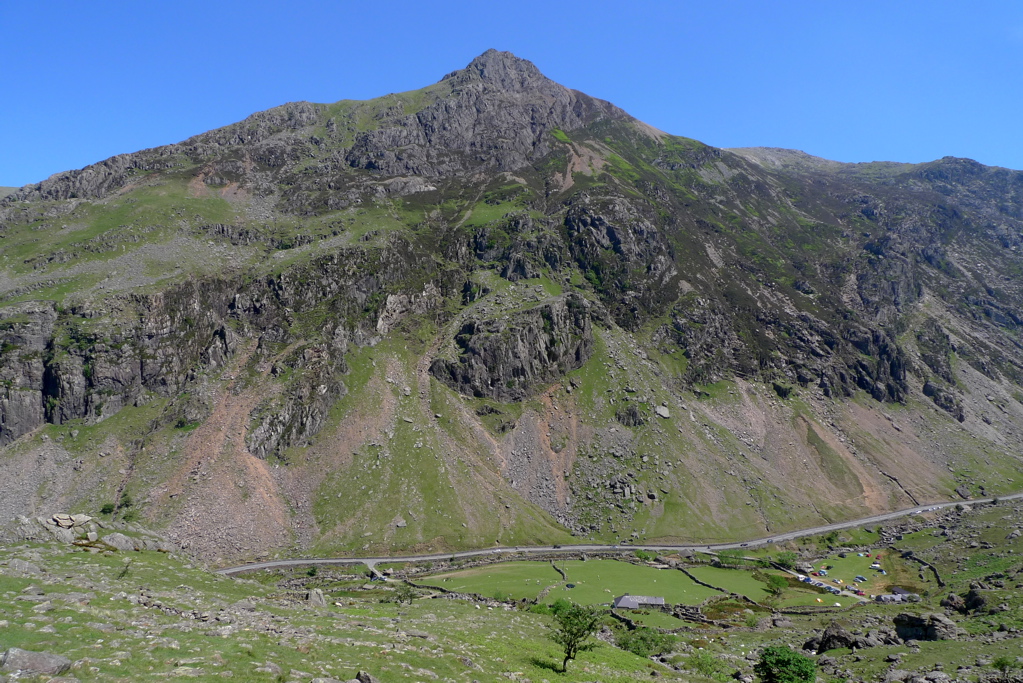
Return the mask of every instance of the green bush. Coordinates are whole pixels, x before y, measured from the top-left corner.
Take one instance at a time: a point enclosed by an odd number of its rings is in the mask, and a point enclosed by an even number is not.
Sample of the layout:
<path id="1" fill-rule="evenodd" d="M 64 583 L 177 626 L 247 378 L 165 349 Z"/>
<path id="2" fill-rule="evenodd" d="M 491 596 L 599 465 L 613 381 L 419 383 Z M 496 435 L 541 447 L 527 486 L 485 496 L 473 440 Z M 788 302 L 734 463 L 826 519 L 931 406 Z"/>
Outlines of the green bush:
<path id="1" fill-rule="evenodd" d="M 642 657 L 646 657 L 670 653 L 676 648 L 677 638 L 670 634 L 663 634 L 650 627 L 640 627 L 634 630 L 622 630 L 616 633 L 615 642 L 618 647 Z"/>
<path id="2" fill-rule="evenodd" d="M 681 659 L 681 664 L 687 669 L 697 673 L 705 677 L 720 681 L 724 681 L 728 680 L 728 667 L 720 660 L 710 653 L 705 651 L 699 651 Z"/>
<path id="3" fill-rule="evenodd" d="M 816 676 L 816 665 L 815 661 L 784 646 L 772 646 L 765 649 L 754 667 L 754 671 L 764 683 L 814 683 Z"/>

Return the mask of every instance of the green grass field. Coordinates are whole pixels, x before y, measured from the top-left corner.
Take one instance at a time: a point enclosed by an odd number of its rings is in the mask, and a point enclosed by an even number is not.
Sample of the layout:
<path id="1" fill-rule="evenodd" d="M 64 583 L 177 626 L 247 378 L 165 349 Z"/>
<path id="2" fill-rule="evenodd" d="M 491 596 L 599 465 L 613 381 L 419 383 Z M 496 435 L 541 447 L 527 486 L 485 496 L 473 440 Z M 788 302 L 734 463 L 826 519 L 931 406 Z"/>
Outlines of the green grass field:
<path id="1" fill-rule="evenodd" d="M 560 563 L 574 589 L 563 587 L 551 591 L 547 598 L 548 602 L 562 598 L 583 604 L 597 604 L 610 603 L 614 598 L 623 594 L 643 595 L 664 597 L 668 603 L 679 603 L 696 604 L 718 593 L 694 583 L 682 573 L 674 570 L 664 570 L 612 560 L 598 560 L 584 561 L 574 560 Z"/>
<path id="2" fill-rule="evenodd" d="M 561 581 L 561 576 L 546 562 L 521 561 L 497 564 L 430 576 L 421 580 L 422 584 L 436 585 L 452 591 L 476 593 L 488 597 L 498 595 L 512 599 L 534 599 L 542 589 L 547 586 Z"/>
<path id="3" fill-rule="evenodd" d="M 675 617 L 660 611 L 650 610 L 637 610 L 629 613 L 628 617 L 642 625 L 654 628 L 671 629 L 676 629 L 688 625 L 687 623 Z"/>

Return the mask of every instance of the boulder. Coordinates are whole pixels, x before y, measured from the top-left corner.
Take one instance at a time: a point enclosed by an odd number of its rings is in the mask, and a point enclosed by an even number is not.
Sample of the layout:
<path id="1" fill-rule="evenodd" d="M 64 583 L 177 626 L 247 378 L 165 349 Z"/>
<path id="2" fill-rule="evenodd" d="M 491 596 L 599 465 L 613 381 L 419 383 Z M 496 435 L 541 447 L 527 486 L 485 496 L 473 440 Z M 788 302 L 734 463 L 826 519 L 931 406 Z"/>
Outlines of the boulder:
<path id="1" fill-rule="evenodd" d="M 954 593 L 950 593 L 949 595 L 941 600 L 940 605 L 944 607 L 965 613 L 967 611 L 966 602 L 962 597 Z"/>
<path id="2" fill-rule="evenodd" d="M 360 683 L 380 683 L 380 680 L 374 676 L 368 673 L 363 671 L 359 671 L 355 679 Z"/>
<path id="3" fill-rule="evenodd" d="M 820 638 L 816 650 L 818 654 L 835 648 L 869 647 L 870 645 L 867 639 L 850 633 L 836 621 L 832 621 Z M 805 645 L 803 649 L 807 649 Z"/>
<path id="4" fill-rule="evenodd" d="M 118 532 L 114 532 L 103 537 L 102 541 L 108 545 L 118 550 L 125 551 L 134 551 L 137 547 L 135 540 Z"/>
<path id="5" fill-rule="evenodd" d="M 955 623 L 942 614 L 932 613 L 920 615 L 901 613 L 894 618 L 894 622 L 898 636 L 904 640 L 954 640 L 958 638 L 959 630 Z"/>
<path id="6" fill-rule="evenodd" d="M 988 600 L 980 588 L 972 588 L 966 595 L 964 601 L 966 610 L 975 612 L 983 609 L 987 606 Z"/>
<path id="7" fill-rule="evenodd" d="M 318 606 L 326 606 L 326 599 L 321 589 L 314 589 L 307 592 L 306 599 L 311 605 Z"/>
<path id="8" fill-rule="evenodd" d="M 42 575 L 44 571 L 34 564 L 17 558 L 9 561 L 8 568 L 13 572 L 23 575 L 31 575 L 35 576 Z"/>
<path id="9" fill-rule="evenodd" d="M 54 514 L 52 518 L 55 524 L 59 527 L 69 529 L 75 525 L 73 518 L 67 514 Z"/>
<path id="10" fill-rule="evenodd" d="M 47 528 L 55 539 L 61 543 L 70 544 L 76 540 L 75 532 L 69 527 L 57 526 L 48 526 Z"/>
<path id="11" fill-rule="evenodd" d="M 15 673 L 19 674 L 59 676 L 70 669 L 72 662 L 65 657 L 48 653 L 28 651 L 17 648 L 9 648 L 0 659 L 0 671 Z"/>
<path id="12" fill-rule="evenodd" d="M 83 514 L 76 514 L 71 516 L 74 526 L 84 526 L 93 520 L 93 517 Z"/>
<path id="13" fill-rule="evenodd" d="M 658 416 L 665 419 L 670 418 L 670 412 L 667 406 L 662 405 L 656 407 L 655 411 Z"/>

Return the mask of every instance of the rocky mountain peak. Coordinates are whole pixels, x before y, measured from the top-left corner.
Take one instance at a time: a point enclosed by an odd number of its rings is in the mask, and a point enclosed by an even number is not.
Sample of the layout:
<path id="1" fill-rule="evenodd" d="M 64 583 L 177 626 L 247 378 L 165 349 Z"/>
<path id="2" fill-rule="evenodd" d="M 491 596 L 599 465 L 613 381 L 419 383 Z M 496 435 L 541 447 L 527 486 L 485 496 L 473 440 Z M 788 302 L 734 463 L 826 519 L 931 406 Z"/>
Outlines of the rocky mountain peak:
<path id="1" fill-rule="evenodd" d="M 545 77 L 532 62 L 518 57 L 512 53 L 490 49 L 474 59 L 463 69 L 449 73 L 442 80 L 451 80 L 461 85 L 477 82 L 505 91 L 518 91 L 527 90 L 542 85 L 558 85 Z"/>
<path id="2" fill-rule="evenodd" d="M 488 50 L 463 69 L 446 75 L 441 83 L 451 85 L 451 91 L 423 109 L 382 123 L 381 128 L 362 134 L 348 154 L 350 166 L 397 176 L 415 175 L 433 177 L 475 173 L 481 170 L 514 170 L 550 152 L 551 134 L 553 130 L 572 131 L 604 118 L 629 118 L 626 113 L 609 103 L 569 89 L 548 79 L 530 62 L 507 52 Z"/>

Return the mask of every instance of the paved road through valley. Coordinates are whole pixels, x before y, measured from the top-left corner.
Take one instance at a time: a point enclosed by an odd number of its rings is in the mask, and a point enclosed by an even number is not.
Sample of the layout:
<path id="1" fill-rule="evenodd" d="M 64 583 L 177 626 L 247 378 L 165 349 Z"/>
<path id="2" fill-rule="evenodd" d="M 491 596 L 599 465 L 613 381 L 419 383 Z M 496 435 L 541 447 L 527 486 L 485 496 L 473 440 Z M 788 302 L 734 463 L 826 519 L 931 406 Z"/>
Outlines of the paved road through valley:
<path id="1" fill-rule="evenodd" d="M 592 544 L 499 547 L 488 549 L 389 557 L 311 558 L 282 559 L 248 564 L 216 570 L 219 574 L 230 576 L 258 570 L 293 566 L 362 564 L 375 571 L 376 563 L 386 563 L 443 560 L 505 554 L 539 554 L 555 552 L 571 553 L 576 552 L 604 552 L 644 550 L 655 551 L 716 551 L 740 548 L 752 548 L 773 543 L 881 522 L 902 517 L 955 506 L 959 504 L 972 505 L 991 502 L 996 499 L 1002 501 L 1023 498 L 1023 492 L 998 497 L 934 503 L 850 521 L 813 527 L 796 531 L 785 532 L 743 542 L 715 544 L 667 545 L 650 545 L 625 543 L 612 545 Z"/>

